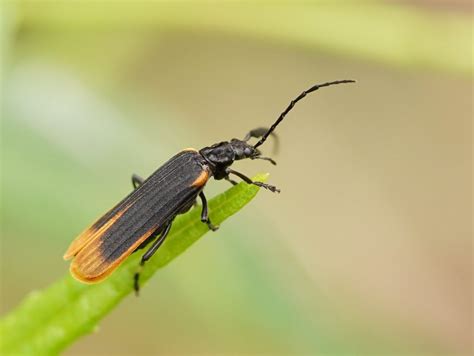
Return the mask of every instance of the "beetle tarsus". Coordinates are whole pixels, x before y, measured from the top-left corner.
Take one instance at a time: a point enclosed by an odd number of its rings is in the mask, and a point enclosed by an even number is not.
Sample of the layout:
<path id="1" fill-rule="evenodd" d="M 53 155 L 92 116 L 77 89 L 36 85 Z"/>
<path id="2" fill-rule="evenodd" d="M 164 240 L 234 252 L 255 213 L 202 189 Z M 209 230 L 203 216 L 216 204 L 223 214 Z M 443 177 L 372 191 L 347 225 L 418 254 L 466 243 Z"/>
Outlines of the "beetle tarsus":
<path id="1" fill-rule="evenodd" d="M 280 193 L 280 189 L 277 188 L 277 187 L 260 182 L 252 182 L 252 184 L 253 184 L 260 187 L 271 191 L 272 192 L 276 193 Z"/>
<path id="2" fill-rule="evenodd" d="M 141 260 L 138 270 L 135 272 L 134 277 L 134 288 L 135 294 L 138 298 L 139 294 L 140 287 L 139 282 L 140 274 L 143 268 L 144 263 Z"/>
<path id="3" fill-rule="evenodd" d="M 138 298 L 139 294 L 140 287 L 139 284 L 139 279 L 140 273 L 138 272 L 137 271 L 134 275 L 134 288 L 135 294 Z"/>
<path id="4" fill-rule="evenodd" d="M 206 222 L 208 226 L 211 231 L 216 231 L 220 228 L 219 227 L 218 225 L 214 225 L 209 221 L 207 222 Z"/>
<path id="5" fill-rule="evenodd" d="M 236 171 L 229 168 L 227 168 L 226 171 L 227 175 L 232 174 L 236 175 L 248 184 L 252 184 L 262 188 L 264 188 L 273 192 L 280 193 L 280 190 L 274 186 L 261 182 L 252 181 L 250 178 L 241 173 Z"/>

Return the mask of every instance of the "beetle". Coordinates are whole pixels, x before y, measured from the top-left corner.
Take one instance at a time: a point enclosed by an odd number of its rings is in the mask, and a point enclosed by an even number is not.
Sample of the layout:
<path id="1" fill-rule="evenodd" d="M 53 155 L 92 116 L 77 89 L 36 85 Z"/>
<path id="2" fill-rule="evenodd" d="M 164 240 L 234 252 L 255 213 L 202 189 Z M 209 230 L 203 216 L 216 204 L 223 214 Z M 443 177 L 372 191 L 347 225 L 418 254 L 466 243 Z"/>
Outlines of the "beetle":
<path id="1" fill-rule="evenodd" d="M 132 180 L 134 190 L 114 207 L 78 236 L 70 245 L 64 255 L 65 260 L 72 259 L 70 266 L 71 274 L 80 281 L 86 283 L 100 282 L 110 275 L 130 254 L 154 241 L 141 258 L 140 266 L 144 265 L 161 246 L 169 232 L 175 217 L 188 211 L 195 203 L 199 195 L 202 204 L 201 221 L 214 231 L 219 227 L 212 224 L 208 211 L 207 201 L 203 189 L 211 176 L 218 180 L 225 179 L 233 185 L 237 184 L 229 175 L 238 177 L 248 184 L 252 184 L 273 192 L 281 192 L 275 186 L 260 182 L 255 182 L 243 174 L 230 168 L 235 161 L 244 159 L 265 160 L 275 165 L 275 161 L 271 158 L 263 156 L 258 147 L 262 145 L 296 104 L 308 94 L 324 87 L 345 83 L 353 83 L 353 80 L 339 80 L 315 85 L 304 91 L 291 102 L 270 128 L 258 128 L 250 131 L 243 140 L 234 138 L 229 141 L 223 141 L 199 150 L 185 149 L 174 156 L 145 180 L 134 174 Z M 139 271 L 134 275 L 134 289 L 138 294 L 139 286 Z M 253 145 L 248 143 L 251 138 L 260 139 Z"/>

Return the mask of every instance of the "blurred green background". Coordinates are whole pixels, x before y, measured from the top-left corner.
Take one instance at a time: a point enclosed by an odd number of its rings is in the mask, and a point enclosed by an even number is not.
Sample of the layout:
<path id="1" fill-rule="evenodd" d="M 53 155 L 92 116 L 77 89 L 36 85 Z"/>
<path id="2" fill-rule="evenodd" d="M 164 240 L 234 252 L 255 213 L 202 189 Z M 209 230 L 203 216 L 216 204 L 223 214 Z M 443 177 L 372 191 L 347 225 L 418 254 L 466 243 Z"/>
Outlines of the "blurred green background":
<path id="1" fill-rule="evenodd" d="M 222 226 L 218 233 L 210 234 L 152 279 L 139 298 L 129 297 L 101 323 L 96 333 L 80 340 L 65 353 L 70 355 L 107 354 L 467 354 L 472 350 L 472 18 L 471 2 L 425 1 L 388 2 L 177 2 L 58 2 L 2 1 L 1 220 L 1 313 L 6 314 L 32 290 L 43 288 L 68 272 L 68 265 L 61 258 L 71 239 L 131 190 L 130 174 L 148 175 L 183 147 L 201 147 L 233 137 L 242 138 L 249 129 L 271 124 L 292 98 L 312 84 L 337 79 L 358 79 L 357 85 L 332 87 L 318 92 L 302 102 L 279 128 L 280 144 L 277 168 L 262 162 L 239 162 L 235 167 L 249 175 L 269 170 L 270 182 L 283 190 L 279 196 L 262 190 L 253 203 Z M 228 188 L 228 183 L 211 181 L 206 190 L 211 196 Z M 273 146 L 270 141 L 262 150 L 271 156 Z"/>

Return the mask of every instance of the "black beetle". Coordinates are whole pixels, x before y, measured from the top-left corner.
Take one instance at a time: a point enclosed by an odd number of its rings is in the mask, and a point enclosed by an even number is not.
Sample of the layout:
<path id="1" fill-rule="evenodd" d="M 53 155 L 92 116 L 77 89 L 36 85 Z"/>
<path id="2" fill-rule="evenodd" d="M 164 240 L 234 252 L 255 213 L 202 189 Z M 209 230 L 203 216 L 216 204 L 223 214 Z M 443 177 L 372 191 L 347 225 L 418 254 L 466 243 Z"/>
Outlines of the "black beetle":
<path id="1" fill-rule="evenodd" d="M 132 175 L 132 182 L 135 189 L 126 197 L 74 240 L 64 255 L 64 260 L 73 258 L 70 269 L 73 276 L 85 283 L 100 282 L 117 268 L 121 262 L 137 249 L 142 248 L 158 236 L 151 246 L 142 256 L 141 267 L 155 253 L 165 239 L 176 216 L 190 210 L 199 195 L 202 202 L 201 220 L 212 230 L 216 230 L 208 215 L 207 200 L 202 190 L 211 176 L 218 180 L 225 179 L 232 183 L 237 184 L 228 176 L 235 175 L 247 183 L 256 185 L 274 192 L 280 192 L 275 186 L 253 181 L 245 175 L 230 168 L 234 161 L 244 159 L 261 159 L 276 164 L 274 160 L 268 157 L 264 157 L 258 149 L 274 131 L 294 105 L 308 94 L 320 88 L 343 83 L 352 83 L 354 80 L 341 80 L 315 85 L 303 92 L 292 101 L 270 128 L 260 128 L 250 131 L 243 140 L 235 139 L 218 143 L 200 150 L 188 149 L 181 151 L 153 173 L 148 179 L 144 180 L 136 175 Z M 139 273 L 136 273 L 134 286 L 137 293 L 139 288 Z M 252 137 L 260 140 L 254 145 L 247 143 Z"/>

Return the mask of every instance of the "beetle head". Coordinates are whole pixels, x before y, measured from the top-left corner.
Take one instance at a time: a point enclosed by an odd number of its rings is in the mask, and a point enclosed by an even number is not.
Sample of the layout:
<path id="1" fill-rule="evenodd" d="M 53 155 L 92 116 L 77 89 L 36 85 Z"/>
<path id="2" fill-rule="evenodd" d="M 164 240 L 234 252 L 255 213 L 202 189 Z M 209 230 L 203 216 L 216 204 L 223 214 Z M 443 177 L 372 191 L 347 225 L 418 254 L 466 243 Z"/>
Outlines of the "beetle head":
<path id="1" fill-rule="evenodd" d="M 249 158 L 254 159 L 260 156 L 261 152 L 257 149 L 250 145 L 246 142 L 235 138 L 230 141 L 230 144 L 235 154 L 235 160 L 239 160 Z"/>

